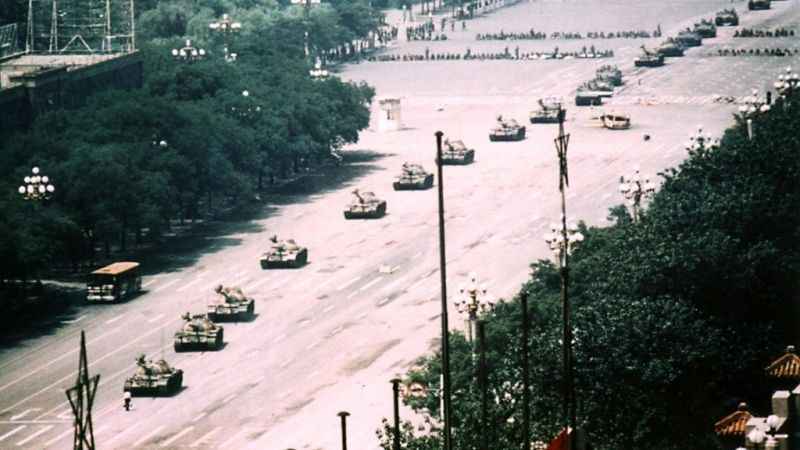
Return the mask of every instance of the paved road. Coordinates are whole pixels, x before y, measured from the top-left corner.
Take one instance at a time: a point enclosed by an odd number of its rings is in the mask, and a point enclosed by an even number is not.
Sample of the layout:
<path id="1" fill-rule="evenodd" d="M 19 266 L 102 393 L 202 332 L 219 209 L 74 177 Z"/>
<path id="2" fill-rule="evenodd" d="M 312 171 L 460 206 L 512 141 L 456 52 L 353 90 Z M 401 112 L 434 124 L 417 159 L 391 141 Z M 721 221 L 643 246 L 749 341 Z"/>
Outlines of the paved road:
<path id="1" fill-rule="evenodd" d="M 74 382 L 80 329 L 86 331 L 91 373 L 102 374 L 94 412 L 95 436 L 100 448 L 339 448 L 338 410 L 350 410 L 349 439 L 352 448 L 375 449 L 374 432 L 383 416 L 391 415 L 390 378 L 405 371 L 419 355 L 438 345 L 439 293 L 435 189 L 422 192 L 393 192 L 390 183 L 404 160 L 417 161 L 433 170 L 433 133 L 437 128 L 477 149 L 477 161 L 469 167 L 446 167 L 447 267 L 451 294 L 473 269 L 497 297 L 512 296 L 526 278 L 530 261 L 549 256 L 542 236 L 559 214 L 553 126 L 528 126 L 529 138 L 519 143 L 489 143 L 486 134 L 497 112 L 523 120 L 539 95 L 568 95 L 603 62 L 547 61 L 532 63 L 503 61 L 454 67 L 463 63 L 362 64 L 349 69 L 343 76 L 376 84 L 379 95 L 402 94 L 405 130 L 391 133 L 364 132 L 360 143 L 347 151 L 351 166 L 340 170 L 358 171 L 361 176 L 334 190 L 280 199 L 280 205 L 247 231 L 218 237 L 208 244 L 216 248 L 183 270 L 144 278 L 145 294 L 124 304 L 87 306 L 51 333 L 0 352 L 0 448 L 70 448 L 70 414 L 63 391 Z M 730 125 L 734 105 L 715 103 L 712 94 L 745 95 L 754 83 L 763 86 L 786 60 L 705 58 L 698 51 L 655 72 L 632 68 L 633 51 L 623 49 L 614 60 L 625 70 L 627 83 L 609 107 L 632 114 L 633 129 L 617 133 L 592 126 L 589 110 L 570 107 L 567 128 L 571 133 L 569 213 L 591 224 L 604 224 L 608 207 L 621 202 L 616 190 L 619 177 L 637 166 L 650 175 L 679 162 L 685 154 L 681 144 L 699 122 L 715 134 Z M 255 298 L 258 317 L 252 322 L 225 325 L 226 348 L 218 352 L 174 354 L 171 340 L 184 311 L 201 311 L 218 283 L 238 285 Z M 164 358 L 184 371 L 185 389 L 173 398 L 136 398 L 132 412 L 121 411 L 121 389 L 138 353 Z M 256 262 L 274 232 L 310 248 L 310 264 L 299 270 L 262 271 Z M 378 221 L 344 221 L 341 210 L 354 186 L 373 190 L 388 201 L 388 216 Z M 746 27 L 768 19 L 770 26 L 795 23 L 797 14 L 788 12 L 788 2 L 775 2 L 773 11 L 742 16 Z M 505 20 L 555 5 L 546 1 L 543 6 L 525 3 L 471 23 L 489 29 Z M 660 23 L 666 28 L 723 7 L 722 1 L 693 2 L 692 11 L 674 11 Z M 453 307 L 451 328 L 463 327 Z M 605 18 L 603 29 L 613 28 L 613 18 Z M 579 23 L 568 29 L 591 30 Z"/>

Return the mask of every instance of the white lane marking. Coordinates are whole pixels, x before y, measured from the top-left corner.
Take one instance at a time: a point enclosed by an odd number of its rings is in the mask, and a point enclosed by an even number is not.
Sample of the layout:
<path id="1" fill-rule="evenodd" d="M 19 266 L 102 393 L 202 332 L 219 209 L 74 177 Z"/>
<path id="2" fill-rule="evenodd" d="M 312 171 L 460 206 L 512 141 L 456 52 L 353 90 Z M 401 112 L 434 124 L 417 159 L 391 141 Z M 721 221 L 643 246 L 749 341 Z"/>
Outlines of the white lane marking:
<path id="1" fill-rule="evenodd" d="M 160 425 L 154 429 L 149 433 L 143 436 L 138 440 L 132 444 L 132 447 L 137 447 L 151 438 L 161 431 L 165 426 L 166 425 Z"/>
<path id="2" fill-rule="evenodd" d="M 163 442 L 160 446 L 163 447 L 167 447 L 174 442 L 178 440 L 178 439 L 192 431 L 194 428 L 193 426 L 189 426 L 180 432 L 169 439 Z"/>
<path id="3" fill-rule="evenodd" d="M 66 412 L 67 411 L 71 413 L 71 408 L 69 408 L 69 403 L 67 402 L 62 402 L 55 407 L 41 414 L 35 418 L 34 419 L 34 420 L 38 420 L 43 418 L 59 409 L 63 408 L 67 408 Z M 59 416 L 65 413 L 61 413 L 57 418 L 61 418 Z M 66 420 L 68 419 L 64 419 L 62 420 Z"/>
<path id="4" fill-rule="evenodd" d="M 337 291 L 341 291 L 362 278 L 362 276 L 358 276 L 354 278 L 337 288 Z"/>
<path id="5" fill-rule="evenodd" d="M 411 291 L 427 280 L 427 277 L 423 277 L 425 278 L 422 278 L 410 286 L 409 287 L 406 291 L 409 292 Z"/>
<path id="6" fill-rule="evenodd" d="M 281 364 L 280 368 L 284 368 L 289 365 L 292 361 L 291 357 L 290 359 L 288 359 Z"/>
<path id="7" fill-rule="evenodd" d="M 203 281 L 204 279 L 203 275 L 199 275 L 196 277 L 191 281 L 185 284 L 177 289 L 177 292 L 182 292 L 190 288 L 190 287 Z"/>
<path id="8" fill-rule="evenodd" d="M 144 334 L 133 340 L 127 342 L 113 351 L 97 359 L 91 361 L 88 366 L 90 367 L 111 356 L 121 351 L 127 347 L 151 335 L 164 329 L 166 324 L 153 329 L 149 332 Z M 15 408 L 29 400 L 53 388 L 58 386 L 65 381 L 75 376 L 73 372 L 61 378 L 53 383 L 34 393 L 27 396 L 8 408 L 9 410 Z"/>
<path id="9" fill-rule="evenodd" d="M 21 431 L 27 427 L 27 425 L 22 425 L 18 427 L 1 436 L 0 437 L 0 441 L 2 441 L 20 431 Z"/>
<path id="10" fill-rule="evenodd" d="M 48 431 L 54 427 L 53 425 L 49 425 L 49 426 L 44 427 L 38 431 L 21 441 L 16 444 L 18 446 L 22 446 L 44 433 Z"/>
<path id="11" fill-rule="evenodd" d="M 277 337 L 273 340 L 273 344 L 276 343 L 277 343 L 285 339 L 286 338 L 286 334 L 285 333 Z"/>
<path id="12" fill-rule="evenodd" d="M 349 294 L 348 294 L 346 298 L 349 299 L 350 299 L 359 294 L 359 291 L 354 291 Z"/>
<path id="13" fill-rule="evenodd" d="M 309 345 L 304 349 L 307 351 L 312 349 L 317 346 L 322 342 L 320 341 L 316 341 Z"/>
<path id="14" fill-rule="evenodd" d="M 246 428 L 243 428 L 238 432 L 231 436 L 230 438 L 219 445 L 218 448 L 223 448 L 230 444 L 232 442 L 237 438 L 244 434 L 248 433 L 250 430 Z"/>
<path id="15" fill-rule="evenodd" d="M 157 281 L 157 278 L 154 277 L 143 283 L 142 284 L 142 288 L 148 287 L 150 285 Z"/>
<path id="16" fill-rule="evenodd" d="M 87 316 L 85 314 L 74 319 L 61 321 L 62 324 L 73 324 L 78 322 L 82 320 Z"/>
<path id="17" fill-rule="evenodd" d="M 42 370 L 50 366 L 60 360 L 66 357 L 78 352 L 78 349 L 74 349 L 51 360 L 47 363 L 37 368 L 25 375 L 0 387 L 0 391 L 2 391 L 13 385 Z M 87 344 L 93 343 L 111 334 L 120 331 L 116 328 L 109 331 L 109 332 L 88 341 Z"/>
<path id="18" fill-rule="evenodd" d="M 106 321 L 105 323 L 107 324 L 111 324 L 121 319 L 126 315 L 124 314 L 122 314 Z"/>
<path id="19" fill-rule="evenodd" d="M 382 288 L 379 292 L 385 292 L 389 291 L 406 280 L 410 275 L 406 274 L 388 285 Z"/>
<path id="20" fill-rule="evenodd" d="M 382 306 L 386 304 L 390 301 L 390 298 L 388 297 L 382 300 L 377 303 L 377 306 Z"/>
<path id="21" fill-rule="evenodd" d="M 325 313 L 329 312 L 335 308 L 335 305 L 332 304 L 323 309 L 323 313 Z"/>
<path id="22" fill-rule="evenodd" d="M 159 320 L 164 317 L 164 314 L 162 313 L 147 320 L 148 323 L 153 323 Z"/>
<path id="23" fill-rule="evenodd" d="M 40 408 L 31 408 L 26 410 L 21 413 L 11 417 L 10 420 L 13 421 L 18 420 L 24 417 L 30 413 L 34 411 L 37 411 L 42 409 Z"/>
<path id="24" fill-rule="evenodd" d="M 71 427 L 66 430 L 54 438 L 44 443 L 43 447 L 46 448 L 50 447 L 53 444 L 65 438 L 66 436 L 74 433 L 74 429 Z"/>
<path id="25" fill-rule="evenodd" d="M 207 413 L 205 412 L 201 412 L 199 415 L 192 420 L 191 419 L 191 423 L 195 423 L 197 422 L 207 415 Z"/>
<path id="26" fill-rule="evenodd" d="M 237 394 L 233 394 L 223 399 L 223 403 L 226 404 L 230 402 L 231 400 L 237 396 Z"/>
<path id="27" fill-rule="evenodd" d="M 164 284 L 160 285 L 155 289 L 154 288 L 154 292 L 158 292 L 171 286 L 177 283 L 182 280 L 182 277 L 178 277 Z"/>
<path id="28" fill-rule="evenodd" d="M 368 289 L 372 286 L 376 284 L 382 280 L 382 277 L 378 277 L 376 278 L 360 288 L 359 291 L 362 292 Z"/>
<path id="29" fill-rule="evenodd" d="M 189 446 L 192 448 L 197 447 L 209 440 L 212 436 L 222 430 L 222 427 L 216 427 L 198 439 Z"/>

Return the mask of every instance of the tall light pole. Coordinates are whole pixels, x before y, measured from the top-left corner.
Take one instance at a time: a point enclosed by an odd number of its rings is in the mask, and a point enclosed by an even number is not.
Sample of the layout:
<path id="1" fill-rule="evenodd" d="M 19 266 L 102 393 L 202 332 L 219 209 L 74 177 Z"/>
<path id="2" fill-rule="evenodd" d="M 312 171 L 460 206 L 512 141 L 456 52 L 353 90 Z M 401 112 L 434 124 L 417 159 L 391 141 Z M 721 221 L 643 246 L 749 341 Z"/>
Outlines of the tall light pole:
<path id="1" fill-rule="evenodd" d="M 703 130 L 702 126 L 698 126 L 697 132 L 689 135 L 689 139 L 685 144 L 687 151 L 691 153 L 696 153 L 704 155 L 710 151 L 719 147 L 720 143 L 719 139 L 714 138 L 711 134 Z"/>
<path id="2" fill-rule="evenodd" d="M 304 32 L 304 52 L 307 59 L 310 55 L 309 46 L 309 34 L 310 22 L 309 24 L 310 9 L 313 4 L 320 4 L 322 0 L 291 0 L 291 4 L 299 5 L 303 5 L 304 9 L 304 22 L 306 30 Z"/>
<path id="3" fill-rule="evenodd" d="M 232 35 L 240 31 L 241 29 L 241 23 L 237 21 L 232 20 L 228 14 L 224 14 L 221 20 L 217 22 L 211 22 L 208 27 L 213 31 L 222 33 L 224 38 L 224 57 L 226 61 L 231 62 L 235 61 L 237 57 L 237 53 L 230 52 Z"/>
<path id="4" fill-rule="evenodd" d="M 478 285 L 478 279 L 475 272 L 469 273 L 469 285 L 459 285 L 459 295 L 455 301 L 455 305 L 459 313 L 466 314 L 465 325 L 467 332 L 467 340 L 472 344 L 475 334 L 475 326 L 479 313 L 485 313 L 491 311 L 494 307 L 494 298 L 488 292 L 486 284 Z"/>
<path id="5" fill-rule="evenodd" d="M 569 270 L 568 259 L 569 251 L 575 242 L 581 241 L 583 236 L 579 233 L 569 233 L 567 222 L 565 189 L 569 187 L 567 154 L 570 135 L 564 133 L 564 121 L 566 111 L 559 106 L 558 116 L 559 130 L 558 137 L 554 140 L 559 164 L 559 190 L 561 194 L 561 228 L 560 232 L 555 231 L 545 237 L 550 247 L 556 254 L 560 269 L 561 285 L 562 318 L 563 326 L 562 353 L 564 378 L 563 389 L 563 416 L 565 433 L 569 436 L 570 426 L 574 427 L 576 423 L 576 410 L 574 388 L 572 352 L 572 332 L 570 322 L 570 307 L 568 293 Z M 571 449 L 571 440 L 567 438 L 567 450 Z M 570 243 L 570 234 L 575 237 Z"/>
<path id="6" fill-rule="evenodd" d="M 443 450 L 452 450 L 451 429 L 451 407 L 450 384 L 449 349 L 448 320 L 447 303 L 446 274 L 445 230 L 444 213 L 442 140 L 443 132 L 438 131 L 435 133 L 436 139 L 437 153 L 436 160 L 438 176 L 438 209 L 440 264 L 441 304 L 441 328 L 442 376 L 444 432 L 444 443 Z"/>
<path id="7" fill-rule="evenodd" d="M 190 39 L 185 40 L 185 46 L 179 49 L 172 49 L 172 53 L 173 57 L 177 60 L 181 60 L 187 62 L 192 62 L 203 59 L 206 55 L 205 49 L 199 48 L 199 49 L 193 46 Z"/>
<path id="8" fill-rule="evenodd" d="M 393 450 L 401 450 L 400 441 L 400 430 L 399 407 L 399 386 L 402 380 L 398 378 L 393 378 L 390 382 L 392 383 L 393 395 L 393 407 L 394 419 L 393 442 Z"/>
<path id="9" fill-rule="evenodd" d="M 765 113 L 770 110 L 770 106 L 766 100 L 760 97 L 758 89 L 753 89 L 750 96 L 745 97 L 742 104 L 739 108 L 740 115 L 746 122 L 748 139 L 752 140 L 754 135 L 753 128 L 753 119 L 760 113 Z"/>
<path id="10" fill-rule="evenodd" d="M 24 185 L 19 185 L 18 192 L 27 200 L 42 200 L 47 199 L 56 190 L 48 176 L 44 175 L 40 175 L 40 171 L 39 167 L 32 167 L 32 175 L 24 177 Z"/>
<path id="11" fill-rule="evenodd" d="M 341 428 L 342 446 L 342 450 L 347 450 L 347 443 L 346 422 L 346 418 L 351 414 L 346 411 L 342 411 L 336 414 L 340 417 Z"/>
<path id="12" fill-rule="evenodd" d="M 626 179 L 621 175 L 620 182 L 619 191 L 628 201 L 632 209 L 633 222 L 636 223 L 640 218 L 641 206 L 641 202 L 655 193 L 656 188 L 656 184 L 650 181 L 648 177 L 643 177 L 640 173 L 638 168 L 636 168 L 633 175 Z"/>
<path id="13" fill-rule="evenodd" d="M 523 392 L 522 396 L 523 408 L 523 427 L 522 431 L 523 445 L 522 450 L 530 450 L 530 406 L 529 365 L 529 329 L 530 325 L 529 321 L 528 302 L 528 293 L 525 289 L 520 295 L 520 302 L 522 317 L 522 334 L 521 338 L 522 344 L 522 378 Z"/>

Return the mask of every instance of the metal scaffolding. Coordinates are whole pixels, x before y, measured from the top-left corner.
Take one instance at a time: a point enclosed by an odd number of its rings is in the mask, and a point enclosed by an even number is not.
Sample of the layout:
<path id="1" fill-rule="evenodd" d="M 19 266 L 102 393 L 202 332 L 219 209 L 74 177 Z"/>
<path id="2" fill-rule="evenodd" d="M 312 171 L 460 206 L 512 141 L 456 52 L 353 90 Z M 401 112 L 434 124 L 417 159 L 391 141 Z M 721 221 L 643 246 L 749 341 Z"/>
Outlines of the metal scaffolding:
<path id="1" fill-rule="evenodd" d="M 135 50 L 135 33 L 134 0 L 28 0 L 28 9 L 26 53 L 63 54 L 87 54 L 131 52 Z"/>

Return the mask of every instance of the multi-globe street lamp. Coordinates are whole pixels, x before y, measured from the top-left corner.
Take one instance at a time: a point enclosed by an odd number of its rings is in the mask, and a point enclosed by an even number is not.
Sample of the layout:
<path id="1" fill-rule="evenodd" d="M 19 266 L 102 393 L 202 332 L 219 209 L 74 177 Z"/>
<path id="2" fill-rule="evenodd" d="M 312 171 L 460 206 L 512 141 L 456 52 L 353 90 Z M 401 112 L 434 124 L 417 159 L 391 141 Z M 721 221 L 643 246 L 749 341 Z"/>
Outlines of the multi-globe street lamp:
<path id="1" fill-rule="evenodd" d="M 317 56 L 314 66 L 314 68 L 309 71 L 309 75 L 315 80 L 322 80 L 326 79 L 329 75 L 329 71 L 323 68 L 322 65 L 321 59 Z"/>
<path id="2" fill-rule="evenodd" d="M 321 4 L 321 0 L 291 0 L 291 4 L 299 5 L 303 5 L 304 9 L 304 19 L 305 25 L 307 29 L 304 32 L 304 52 L 307 59 L 310 55 L 309 46 L 309 36 L 308 27 L 310 26 L 309 21 L 309 17 L 310 9 L 313 4 Z"/>
<path id="3" fill-rule="evenodd" d="M 224 38 L 224 56 L 226 61 L 231 62 L 235 61 L 237 58 L 237 53 L 230 52 L 232 35 L 240 31 L 241 29 L 241 23 L 232 19 L 228 14 L 224 14 L 221 20 L 217 22 L 213 22 L 209 24 L 209 28 L 213 31 L 222 33 Z"/>
<path id="4" fill-rule="evenodd" d="M 175 59 L 184 61 L 189 62 L 193 62 L 202 59 L 207 55 L 205 49 L 199 48 L 199 49 L 193 46 L 190 39 L 186 39 L 185 46 L 179 49 L 173 49 L 171 53 Z"/>
<path id="5" fill-rule="evenodd" d="M 487 313 L 493 309 L 495 304 L 494 298 L 489 294 L 487 286 L 484 284 L 479 285 L 477 276 L 475 272 L 469 273 L 469 285 L 459 285 L 459 294 L 455 301 L 455 305 L 459 314 L 466 314 L 465 325 L 468 342 L 473 342 L 475 334 L 475 326 L 479 314 Z"/>
<path id="6" fill-rule="evenodd" d="M 778 80 L 774 84 L 776 91 L 780 97 L 784 99 L 789 96 L 800 83 L 800 75 L 793 72 L 791 67 L 787 67 L 784 74 L 779 75 Z"/>
<path id="7" fill-rule="evenodd" d="M 253 103 L 242 108 L 238 108 L 238 110 L 236 106 L 231 106 L 231 113 L 237 116 L 242 119 L 247 119 L 254 115 L 254 113 L 261 113 L 261 106 L 250 100 L 251 95 L 249 91 L 245 89 L 241 94 L 245 101 Z"/>
<path id="8" fill-rule="evenodd" d="M 762 98 L 759 94 L 759 89 L 753 89 L 750 96 L 746 96 L 743 100 L 743 104 L 738 108 L 741 115 L 746 121 L 748 139 L 753 139 L 753 118 L 757 116 L 760 113 L 767 113 L 770 109 L 769 98 Z"/>
<path id="9" fill-rule="evenodd" d="M 631 206 L 632 210 L 632 215 L 634 223 L 638 221 L 640 217 L 641 208 L 641 204 L 643 200 L 653 195 L 656 189 L 656 184 L 651 181 L 648 177 L 642 176 L 637 168 L 632 176 L 626 179 L 624 176 L 620 177 L 620 182 L 619 191 L 626 199 Z"/>
<path id="10" fill-rule="evenodd" d="M 684 144 L 688 152 L 695 153 L 706 153 L 711 150 L 719 147 L 720 143 L 719 139 L 715 138 L 709 133 L 703 130 L 702 126 L 699 126 L 695 133 L 689 135 L 689 140 Z"/>
<path id="11" fill-rule="evenodd" d="M 49 182 L 51 181 L 48 176 L 40 174 L 40 170 L 39 167 L 33 167 L 32 170 L 33 175 L 25 176 L 24 179 L 24 185 L 19 186 L 18 191 L 26 200 L 40 200 L 47 199 L 55 191 L 55 187 Z"/>

